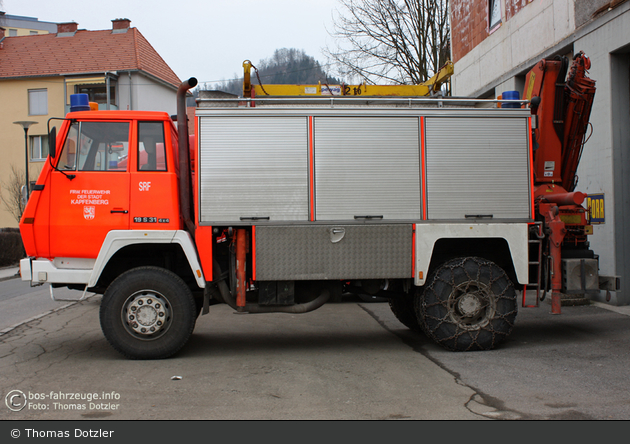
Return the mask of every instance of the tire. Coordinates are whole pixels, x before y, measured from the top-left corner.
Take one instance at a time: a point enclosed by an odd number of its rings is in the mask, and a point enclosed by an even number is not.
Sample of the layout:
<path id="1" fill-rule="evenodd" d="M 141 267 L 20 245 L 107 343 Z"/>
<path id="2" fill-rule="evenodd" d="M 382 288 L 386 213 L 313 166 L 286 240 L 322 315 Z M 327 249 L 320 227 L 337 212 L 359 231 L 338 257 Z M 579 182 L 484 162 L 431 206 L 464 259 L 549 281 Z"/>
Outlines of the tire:
<path id="1" fill-rule="evenodd" d="M 399 321 L 408 328 L 417 332 L 422 332 L 414 306 L 414 301 L 412 298 L 402 297 L 398 298 L 393 298 L 389 299 L 389 305 L 392 312 Z"/>
<path id="2" fill-rule="evenodd" d="M 503 269 L 491 261 L 476 257 L 466 257 L 451 260 L 439 267 L 428 280 L 423 292 L 416 297 L 415 309 L 423 329 L 428 336 L 447 350 L 460 351 L 491 350 L 507 338 L 512 330 L 517 312 L 516 293 L 513 284 Z"/>
<path id="3" fill-rule="evenodd" d="M 102 330 L 110 345 L 124 356 L 131 359 L 162 359 L 173 355 L 185 345 L 191 335 L 195 325 L 197 308 L 191 292 L 182 279 L 170 271 L 156 267 L 140 267 L 126 272 L 113 281 L 104 294 L 100 309 L 100 321 Z"/>

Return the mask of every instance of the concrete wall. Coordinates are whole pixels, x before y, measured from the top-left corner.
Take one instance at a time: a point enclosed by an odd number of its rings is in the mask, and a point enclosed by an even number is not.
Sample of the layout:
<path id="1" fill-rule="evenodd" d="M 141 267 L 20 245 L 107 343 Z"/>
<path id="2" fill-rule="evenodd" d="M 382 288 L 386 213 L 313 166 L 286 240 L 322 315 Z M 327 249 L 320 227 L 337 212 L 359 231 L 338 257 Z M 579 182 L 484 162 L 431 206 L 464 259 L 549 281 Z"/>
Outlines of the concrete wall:
<path id="1" fill-rule="evenodd" d="M 611 54 L 611 89 L 615 92 L 612 97 L 611 107 L 612 121 L 613 169 L 614 185 L 615 245 L 616 273 L 625 277 L 630 277 L 630 153 L 630 45 L 629 45 Z M 619 303 L 630 304 L 630 291 L 626 288 L 629 282 L 625 281 L 626 285 L 623 292 L 616 295 Z"/>
<path id="2" fill-rule="evenodd" d="M 574 42 L 575 50 L 582 50 L 591 58 L 590 76 L 597 81 L 597 89 L 590 121 L 593 127 L 593 135 L 586 145 L 578 171 L 579 180 L 578 189 L 588 194 L 605 193 L 606 224 L 595 226 L 591 242 L 594 251 L 600 254 L 600 273 L 622 276 L 622 291 L 612 295 L 612 304 L 630 304 L 630 227 L 630 26 L 630 4 L 625 4 L 623 14 L 620 7 L 614 14 L 620 14 L 613 20 L 598 25 L 597 21 L 587 25 L 590 29 Z"/>
<path id="3" fill-rule="evenodd" d="M 503 7 L 503 21 L 500 27 L 489 35 L 457 61 L 454 50 L 455 73 L 452 79 L 453 95 L 464 96 L 483 94 L 484 89 L 494 95 L 490 85 L 506 73 L 522 65 L 524 70 L 531 68 L 526 63 L 546 49 L 552 47 L 573 33 L 575 29 L 574 9 L 572 1 L 548 1 L 536 0 L 523 7 L 508 21 L 505 16 L 505 7 Z M 473 0 L 470 7 L 480 2 L 486 4 L 483 0 Z M 451 19 L 456 21 L 457 17 L 453 10 Z M 453 34 L 453 40 L 458 38 Z"/>
<path id="4" fill-rule="evenodd" d="M 611 0 L 574 0 L 574 3 L 576 27 L 580 27 L 585 24 L 591 21 L 595 16 L 596 12 L 600 10 L 611 3 Z"/>

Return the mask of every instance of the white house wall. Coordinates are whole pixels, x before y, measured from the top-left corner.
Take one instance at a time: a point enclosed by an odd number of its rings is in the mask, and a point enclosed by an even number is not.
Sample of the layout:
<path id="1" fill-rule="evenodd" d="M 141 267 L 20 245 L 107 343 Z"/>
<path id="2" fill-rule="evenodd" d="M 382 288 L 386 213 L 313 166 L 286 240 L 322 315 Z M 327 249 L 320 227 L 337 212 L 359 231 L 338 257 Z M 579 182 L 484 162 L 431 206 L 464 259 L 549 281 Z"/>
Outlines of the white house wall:
<path id="1" fill-rule="evenodd" d="M 118 80 L 118 105 L 120 110 L 125 110 L 129 109 L 147 111 L 163 111 L 169 113 L 169 115 L 176 114 L 176 90 L 172 87 L 167 86 L 139 73 L 131 73 L 131 77 L 126 73 L 120 72 Z M 131 82 L 131 94 L 129 88 Z"/>

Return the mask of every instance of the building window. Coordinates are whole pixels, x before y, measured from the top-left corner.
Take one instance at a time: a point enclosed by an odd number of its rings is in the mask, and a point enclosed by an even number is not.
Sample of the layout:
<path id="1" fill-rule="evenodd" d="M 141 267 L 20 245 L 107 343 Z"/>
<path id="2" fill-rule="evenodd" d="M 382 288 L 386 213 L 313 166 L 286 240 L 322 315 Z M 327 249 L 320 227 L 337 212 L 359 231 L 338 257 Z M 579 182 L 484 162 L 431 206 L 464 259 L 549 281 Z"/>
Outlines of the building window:
<path id="1" fill-rule="evenodd" d="M 32 29 L 29 33 L 31 34 L 29 35 L 38 35 L 38 31 L 32 31 Z"/>
<path id="2" fill-rule="evenodd" d="M 8 32 L 8 36 L 11 37 L 19 35 L 17 33 L 17 29 L 9 29 Z"/>
<path id="3" fill-rule="evenodd" d="M 49 153 L 48 136 L 30 136 L 31 160 L 36 161 L 42 161 L 46 159 Z"/>
<path id="4" fill-rule="evenodd" d="M 99 104 L 107 105 L 107 89 L 105 84 L 94 84 L 92 85 L 77 85 L 75 88 L 75 93 L 87 94 L 90 102 L 95 102 Z M 110 85 L 110 105 L 114 105 L 116 102 L 116 90 L 115 85 Z"/>
<path id="5" fill-rule="evenodd" d="M 48 113 L 47 93 L 47 89 L 35 89 L 33 90 L 28 90 L 29 115 L 47 115 Z"/>
<path id="6" fill-rule="evenodd" d="M 489 30 L 493 30 L 501 24 L 501 11 L 500 0 L 489 0 L 488 2 L 489 10 L 488 8 L 489 16 L 489 21 L 488 19 L 489 26 Z"/>

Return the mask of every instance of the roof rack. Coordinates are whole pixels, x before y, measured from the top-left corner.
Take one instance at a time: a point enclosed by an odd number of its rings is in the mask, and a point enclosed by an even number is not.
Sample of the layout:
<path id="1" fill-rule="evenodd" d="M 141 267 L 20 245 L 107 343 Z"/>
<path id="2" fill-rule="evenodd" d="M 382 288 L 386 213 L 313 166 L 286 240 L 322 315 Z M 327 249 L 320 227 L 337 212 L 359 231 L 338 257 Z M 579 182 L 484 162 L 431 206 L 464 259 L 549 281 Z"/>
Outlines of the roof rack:
<path id="1" fill-rule="evenodd" d="M 235 107 L 304 106 L 335 107 L 351 106 L 370 107 L 378 106 L 387 107 L 404 107 L 408 108 L 421 107 L 501 107 L 500 105 L 510 104 L 511 106 L 502 108 L 520 108 L 530 102 L 526 100 L 478 99 L 463 97 L 445 97 L 441 96 L 423 97 L 376 97 L 344 96 L 312 97 L 305 96 L 273 97 L 265 96 L 253 98 L 245 98 L 219 91 L 200 91 L 200 96 L 196 100 L 198 108 Z"/>

